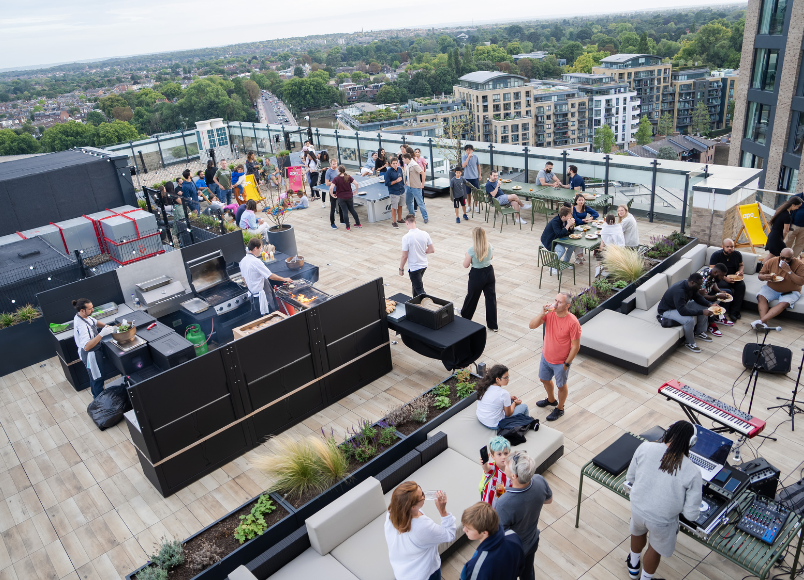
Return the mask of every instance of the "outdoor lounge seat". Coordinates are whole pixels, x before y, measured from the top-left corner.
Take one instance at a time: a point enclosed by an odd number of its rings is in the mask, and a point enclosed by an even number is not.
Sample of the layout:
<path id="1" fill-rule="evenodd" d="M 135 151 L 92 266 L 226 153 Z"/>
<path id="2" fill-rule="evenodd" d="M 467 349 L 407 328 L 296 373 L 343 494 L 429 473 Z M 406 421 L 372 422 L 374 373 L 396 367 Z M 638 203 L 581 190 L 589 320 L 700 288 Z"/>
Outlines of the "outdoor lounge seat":
<path id="1" fill-rule="evenodd" d="M 312 548 L 308 548 L 307 550 L 269 577 L 273 580 L 297 580 L 301 578 L 325 578 L 329 580 L 361 580 L 329 554 L 322 556 Z M 249 577 L 244 576 L 244 580 Z"/>
<path id="2" fill-rule="evenodd" d="M 489 439 L 495 435 L 496 431 L 484 427 L 478 420 L 476 415 L 477 401 L 439 426 L 437 430 L 447 434 L 448 447 L 475 463 L 478 481 L 482 473 L 479 462 L 480 457 L 479 451 L 482 446 L 488 443 Z M 525 450 L 536 460 L 537 468 L 537 473 L 544 473 L 563 453 L 564 438 L 563 433 L 542 424 L 537 432 L 528 432 L 526 443 L 516 446 L 514 450 Z"/>
<path id="3" fill-rule="evenodd" d="M 663 328 L 656 323 L 631 314 L 626 315 L 610 310 L 604 310 L 584 325 L 581 337 L 581 352 L 589 352 L 603 359 L 646 374 L 676 347 L 683 334 L 682 327 Z M 616 340 L 612 340 L 612 329 L 616 329 Z"/>
<path id="4" fill-rule="evenodd" d="M 692 264 L 690 260 L 682 257 L 678 262 L 667 269 L 664 273 L 667 277 L 668 283 L 668 287 L 683 280 L 687 280 L 692 272 Z"/>

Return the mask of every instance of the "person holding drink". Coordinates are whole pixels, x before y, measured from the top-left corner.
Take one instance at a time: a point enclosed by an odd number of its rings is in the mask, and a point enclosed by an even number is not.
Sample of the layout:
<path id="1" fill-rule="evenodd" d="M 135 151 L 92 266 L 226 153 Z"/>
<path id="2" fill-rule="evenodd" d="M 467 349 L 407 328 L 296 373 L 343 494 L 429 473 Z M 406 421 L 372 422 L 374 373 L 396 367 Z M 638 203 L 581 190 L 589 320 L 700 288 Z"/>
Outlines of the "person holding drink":
<path id="1" fill-rule="evenodd" d="M 508 440 L 500 436 L 495 436 L 489 441 L 485 454 L 481 451 L 481 462 L 485 474 L 480 489 L 482 501 L 496 507 L 497 499 L 505 493 L 506 487 L 511 487 L 512 483 L 505 473 L 504 469 L 506 460 L 511 452 L 511 446 Z"/>
<path id="2" fill-rule="evenodd" d="M 396 580 L 441 580 L 441 562 L 438 549 L 439 543 L 452 542 L 456 535 L 456 518 L 446 510 L 447 496 L 441 491 L 435 492 L 435 505 L 441 517 L 441 522 L 439 526 L 421 511 L 427 497 L 419 485 L 412 481 L 405 481 L 393 491 L 384 526 L 384 530 L 389 552 L 389 558 Z"/>

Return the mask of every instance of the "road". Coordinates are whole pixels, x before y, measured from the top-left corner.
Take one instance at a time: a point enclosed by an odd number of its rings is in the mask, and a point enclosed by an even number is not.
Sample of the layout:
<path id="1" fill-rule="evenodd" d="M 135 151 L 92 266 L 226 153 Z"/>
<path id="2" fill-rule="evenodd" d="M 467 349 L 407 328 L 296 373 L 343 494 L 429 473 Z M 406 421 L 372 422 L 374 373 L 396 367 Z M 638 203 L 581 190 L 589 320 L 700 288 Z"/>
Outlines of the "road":
<path id="1" fill-rule="evenodd" d="M 260 122 L 270 124 L 283 124 L 286 126 L 297 126 L 298 124 L 289 110 L 281 100 L 268 91 L 262 91 L 262 95 L 258 102 L 258 113 Z"/>

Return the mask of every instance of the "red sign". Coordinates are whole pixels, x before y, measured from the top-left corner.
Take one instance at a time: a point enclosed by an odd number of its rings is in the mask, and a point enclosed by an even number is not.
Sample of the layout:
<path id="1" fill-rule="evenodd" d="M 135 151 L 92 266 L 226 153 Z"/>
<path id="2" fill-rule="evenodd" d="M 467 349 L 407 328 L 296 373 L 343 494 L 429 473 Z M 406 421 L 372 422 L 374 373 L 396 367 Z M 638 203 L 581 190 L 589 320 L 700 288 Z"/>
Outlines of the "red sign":
<path id="1" fill-rule="evenodd" d="M 287 168 L 288 190 L 296 192 L 304 190 L 304 168 L 301 166 L 292 166 Z"/>

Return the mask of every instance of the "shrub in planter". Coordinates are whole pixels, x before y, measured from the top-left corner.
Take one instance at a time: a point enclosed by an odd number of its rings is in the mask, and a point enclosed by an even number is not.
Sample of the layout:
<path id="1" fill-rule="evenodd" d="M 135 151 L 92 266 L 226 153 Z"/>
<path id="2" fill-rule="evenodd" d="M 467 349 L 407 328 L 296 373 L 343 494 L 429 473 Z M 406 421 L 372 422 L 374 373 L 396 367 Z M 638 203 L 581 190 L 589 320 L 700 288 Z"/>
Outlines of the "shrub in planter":
<path id="1" fill-rule="evenodd" d="M 619 246 L 608 245 L 605 250 L 603 260 L 603 266 L 608 272 L 610 277 L 616 280 L 621 280 L 629 284 L 635 281 L 645 273 L 646 269 L 643 257 L 635 250 Z"/>
<path id="2" fill-rule="evenodd" d="M 588 288 L 571 298 L 569 307 L 569 311 L 578 318 L 580 318 L 600 304 L 600 300 L 597 295 L 597 292 L 595 288 Z"/>
<path id="3" fill-rule="evenodd" d="M 373 426 L 369 421 L 363 420 L 358 424 L 357 428 L 351 428 L 347 433 L 346 440 L 339 447 L 346 458 L 352 459 L 359 464 L 367 463 L 379 453 L 394 445 L 398 438 L 394 425 L 389 422 L 381 421 Z M 353 465 L 356 469 L 359 466 Z"/>
<path id="4" fill-rule="evenodd" d="M 241 524 L 235 529 L 234 536 L 241 544 L 263 533 L 268 528 L 263 515 L 269 514 L 277 509 L 267 494 L 261 495 L 249 514 L 240 516 Z"/>
<path id="5" fill-rule="evenodd" d="M 468 398 L 475 390 L 475 382 L 468 382 L 472 375 L 467 371 L 458 371 L 455 375 L 435 387 L 428 393 L 406 404 L 391 410 L 385 420 L 394 424 L 399 432 L 405 435 L 409 435 L 418 429 L 424 423 L 428 422 L 449 409 L 462 400 Z"/>
<path id="6" fill-rule="evenodd" d="M 251 464 L 270 475 L 276 479 L 268 490 L 278 492 L 289 498 L 300 498 L 308 495 L 320 493 L 335 483 L 331 475 L 324 469 L 314 446 L 312 436 L 304 439 L 296 441 L 285 438 L 275 440 L 275 449 L 270 452 L 259 455 Z"/>
<path id="7" fill-rule="evenodd" d="M 686 235 L 674 231 L 668 236 L 655 236 L 651 237 L 652 247 L 645 252 L 645 257 L 658 260 L 665 259 L 677 251 L 688 243 L 689 239 Z"/>

